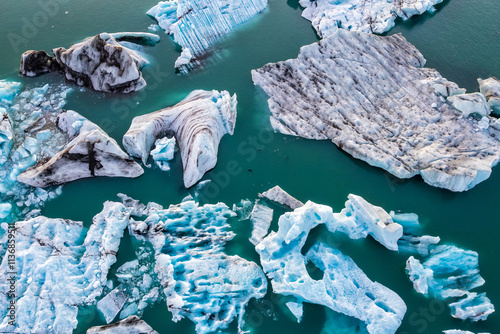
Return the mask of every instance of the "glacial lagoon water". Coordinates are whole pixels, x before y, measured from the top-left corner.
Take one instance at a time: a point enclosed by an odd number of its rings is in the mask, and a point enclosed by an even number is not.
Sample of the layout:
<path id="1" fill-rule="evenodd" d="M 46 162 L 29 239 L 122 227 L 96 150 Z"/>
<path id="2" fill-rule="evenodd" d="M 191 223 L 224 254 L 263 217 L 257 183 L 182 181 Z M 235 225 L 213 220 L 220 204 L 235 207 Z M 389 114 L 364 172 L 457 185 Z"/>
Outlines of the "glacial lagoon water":
<path id="1" fill-rule="evenodd" d="M 500 206 L 497 198 L 500 187 L 500 167 L 494 168 L 491 177 L 468 192 L 455 193 L 431 187 L 418 178 L 399 180 L 340 151 L 330 142 L 312 141 L 276 134 L 270 130 L 266 95 L 251 82 L 250 71 L 267 63 L 296 57 L 301 46 L 316 42 L 318 38 L 309 22 L 302 18 L 298 1 L 270 0 L 269 8 L 216 45 L 213 61 L 187 75 L 177 75 L 172 67 L 181 50 L 160 30 L 162 41 L 155 47 L 147 49 L 151 63 L 143 72 L 148 85 L 143 91 L 125 96 L 115 96 L 76 88 L 68 96 L 66 108 L 75 110 L 99 125 L 120 143 L 133 117 L 175 104 L 195 89 L 227 90 L 238 95 L 238 113 L 235 134 L 222 139 L 216 168 L 204 176 L 213 182 L 202 191 L 201 197 L 204 202 L 223 202 L 231 205 L 244 198 L 255 199 L 258 194 L 277 184 L 303 202 L 309 200 L 332 206 L 336 212 L 342 209 L 349 193 L 354 193 L 385 209 L 418 213 L 426 234 L 440 236 L 443 242 L 479 252 L 480 271 L 486 282 L 481 291 L 486 291 L 493 304 L 500 305 L 500 274 L 498 251 Z M 50 1 L 0 0 L 0 79 L 18 80 L 26 88 L 47 83 L 62 83 L 59 75 L 47 75 L 32 79 L 22 78 L 17 75 L 21 52 L 29 49 L 48 50 L 60 46 L 68 46 L 100 32 L 145 31 L 154 21 L 144 14 L 157 0 L 85 1 L 54 0 Z M 500 76 L 500 6 L 497 0 L 445 0 L 434 14 L 427 14 L 399 23 L 388 34 L 401 33 L 422 52 L 428 61 L 426 66 L 436 68 L 445 77 L 471 92 L 478 90 L 477 77 Z M 343 237 L 327 238 L 323 229 L 317 228 L 310 235 L 311 241 L 320 239 L 337 247 L 352 258 L 369 278 L 386 286 L 400 295 L 409 307 L 399 333 L 437 333 L 449 329 L 465 329 L 475 332 L 500 333 L 500 315 L 496 312 L 483 322 L 473 323 L 453 319 L 446 304 L 416 294 L 404 270 L 407 255 L 390 252 L 371 239 L 353 241 Z M 105 200 L 117 200 L 116 193 L 124 193 L 145 203 L 153 201 L 166 206 L 177 203 L 194 190 L 183 187 L 181 161 L 177 154 L 170 172 L 162 172 L 157 168 L 147 169 L 138 180 L 103 178 L 75 181 L 64 186 L 62 196 L 48 203 L 42 212 L 45 216 L 81 220 L 88 227 Z M 284 307 L 285 300 L 269 292 L 263 300 L 249 304 L 246 314 L 247 327 L 254 333 L 361 333 L 359 322 L 344 316 L 327 317 L 331 312 L 322 307 L 306 304 L 302 322 L 298 325 Z M 160 333 L 194 333 L 194 324 L 187 319 L 174 324 L 165 304 L 147 308 L 143 318 Z M 251 229 L 248 221 L 233 220 L 232 225 L 237 236 L 226 248 L 227 253 L 236 254 L 258 263 L 258 257 L 248 239 Z M 105 324 L 94 307 L 80 310 L 77 333 L 84 333 L 89 326 Z M 121 264 L 135 257 L 127 234 L 123 239 L 113 273 Z M 237 171 L 229 176 L 227 168 L 229 162 L 238 166 Z M 236 322 L 225 332 L 236 333 Z M 277 229 L 278 211 L 271 228 Z M 59 5 L 47 7 L 47 2 Z"/>

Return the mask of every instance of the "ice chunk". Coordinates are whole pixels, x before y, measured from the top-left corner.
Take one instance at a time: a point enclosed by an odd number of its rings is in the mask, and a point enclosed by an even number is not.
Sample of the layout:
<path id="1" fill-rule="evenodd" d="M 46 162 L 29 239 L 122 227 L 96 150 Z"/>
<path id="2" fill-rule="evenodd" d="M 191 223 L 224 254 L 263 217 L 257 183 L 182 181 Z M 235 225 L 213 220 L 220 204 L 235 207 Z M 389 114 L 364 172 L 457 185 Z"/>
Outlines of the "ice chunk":
<path id="1" fill-rule="evenodd" d="M 394 0 L 346 0 L 342 1 L 334 0 L 319 0 L 315 1 L 305 0 L 298 1 L 302 7 L 305 7 L 302 16 L 310 21 L 318 33 L 320 37 L 324 38 L 329 36 L 336 32 L 339 28 L 349 30 L 380 34 L 389 30 L 393 27 L 397 18 L 400 17 L 405 20 L 415 15 L 420 15 L 427 11 L 431 12 L 435 11 L 434 5 L 442 2 L 442 0 L 406 0 L 402 1 Z"/>
<path id="2" fill-rule="evenodd" d="M 155 330 L 144 321 L 136 316 L 131 316 L 114 324 L 92 327 L 85 333 L 90 334 L 96 334 L 100 333 L 107 334 L 159 334 Z"/>
<path id="3" fill-rule="evenodd" d="M 256 203 L 252 211 L 250 218 L 252 225 L 252 235 L 250 241 L 256 246 L 268 233 L 273 217 L 273 209 L 259 203 Z"/>
<path id="4" fill-rule="evenodd" d="M 26 51 L 21 58 L 20 75 L 33 76 L 48 72 L 58 71 L 64 74 L 65 78 L 81 86 L 85 86 L 95 90 L 114 93 L 128 93 L 142 89 L 146 84 L 140 69 L 148 62 L 138 50 L 134 43 L 153 45 L 159 41 L 159 36 L 147 33 L 128 33 L 102 33 L 72 46 L 68 49 L 60 47 L 53 50 L 55 57 L 51 57 L 43 51 Z"/>
<path id="5" fill-rule="evenodd" d="M 175 146 L 176 142 L 174 137 L 169 138 L 167 137 L 156 140 L 155 145 L 155 149 L 151 150 L 151 155 L 156 164 L 161 170 L 165 171 L 169 171 L 170 167 L 168 162 L 174 158 Z"/>
<path id="6" fill-rule="evenodd" d="M 351 259 L 340 252 L 321 243 L 315 244 L 307 253 L 305 257 L 301 254 L 301 250 L 311 229 L 332 219 L 333 215 L 330 208 L 307 202 L 305 205 L 280 217 L 278 232 L 272 232 L 260 243 L 256 247 L 256 251 L 260 254 L 262 267 L 272 281 L 273 291 L 278 294 L 290 295 L 299 300 L 326 306 L 333 310 L 359 319 L 366 323 L 369 333 L 395 333 L 401 322 L 406 311 L 406 306 L 402 300 L 397 294 L 380 284 L 369 280 L 367 276 L 356 265 Z M 312 279 L 307 272 L 306 264 L 310 261 L 323 272 L 323 278 L 319 280 Z"/>
<path id="7" fill-rule="evenodd" d="M 251 201 L 242 199 L 239 203 L 235 204 L 233 204 L 233 208 L 232 209 L 237 215 L 239 220 L 246 220 L 250 218 L 253 208 L 254 205 Z"/>
<path id="8" fill-rule="evenodd" d="M 429 253 L 429 250 L 435 245 L 439 243 L 440 239 L 439 237 L 430 236 L 421 234 L 421 226 L 418 221 L 418 215 L 411 213 L 407 214 L 391 212 L 390 215 L 394 222 L 400 224 L 403 228 L 403 236 L 398 241 L 398 250 L 402 252 L 413 253 L 419 254 L 426 257 Z"/>
<path id="9" fill-rule="evenodd" d="M 296 318 L 298 323 L 300 323 L 303 315 L 303 303 L 289 302 L 285 304 L 288 308 Z"/>
<path id="10" fill-rule="evenodd" d="M 3 108 L 0 107 L 0 167 L 4 165 L 7 161 L 11 151 L 13 144 L 13 131 L 7 111 Z"/>
<path id="11" fill-rule="evenodd" d="M 168 34 L 172 34 L 175 42 L 182 46 L 183 51 L 181 55 L 174 65 L 183 72 L 188 71 L 191 67 L 190 62 L 200 59 L 210 47 L 218 40 L 230 32 L 237 26 L 251 19 L 267 7 L 267 0 L 236 0 L 232 1 L 220 0 L 171 0 L 167 1 L 161 1 L 146 13 L 157 20 L 161 28 Z"/>
<path id="12" fill-rule="evenodd" d="M 217 160 L 217 153 L 220 140 L 226 134 L 233 135 L 236 118 L 236 95 L 231 96 L 227 91 L 212 91 L 194 90 L 184 100 L 174 106 L 134 118 L 129 129 L 123 138 L 123 144 L 129 154 L 142 160 L 146 164 L 152 146 L 157 139 L 173 133 L 180 150 L 184 171 L 184 184 L 187 189 L 200 180 L 207 171 L 215 167 Z"/>
<path id="13" fill-rule="evenodd" d="M 486 320 L 488 316 L 494 312 L 495 310 L 493 305 L 487 297 L 485 293 L 478 294 L 476 293 L 468 293 L 467 296 L 456 302 L 449 305 L 451 309 L 452 316 L 463 320 L 468 319 L 475 321 L 482 320 Z"/>
<path id="14" fill-rule="evenodd" d="M 423 294 L 430 293 L 438 298 L 444 299 L 450 297 L 460 297 L 466 294 L 472 289 L 481 286 L 485 283 L 484 279 L 479 275 L 478 260 L 478 254 L 473 251 L 468 251 L 449 245 L 439 245 L 430 252 L 430 255 L 422 265 L 416 258 L 410 257 L 407 262 L 407 270 L 416 290 Z"/>
<path id="15" fill-rule="evenodd" d="M 4 80 L 0 80 L 0 107 L 6 108 L 10 106 L 13 102 L 15 96 L 18 94 L 21 84 L 17 82 L 15 82 Z"/>
<path id="16" fill-rule="evenodd" d="M 97 303 L 97 307 L 103 315 L 105 319 L 108 324 L 116 317 L 127 301 L 129 296 L 124 290 L 122 286 L 118 286 L 118 287 L 114 289 Z"/>
<path id="17" fill-rule="evenodd" d="M 341 149 L 373 166 L 382 168 L 399 178 L 409 178 L 420 174 L 427 184 L 455 191 L 466 191 L 488 178 L 500 158 L 500 126 L 491 126 L 485 131 L 478 131 L 478 120 L 463 117 L 435 88 L 433 82 L 446 80 L 434 69 L 424 68 L 425 60 L 421 53 L 401 35 L 381 36 L 339 29 L 335 34 L 318 42 L 301 48 L 298 58 L 264 66 L 251 72 L 255 84 L 261 86 L 269 97 L 268 103 L 271 113 L 271 124 L 275 130 L 285 134 L 320 140 L 330 140 Z"/>
<path id="18" fill-rule="evenodd" d="M 484 96 L 493 113 L 496 115 L 500 115 L 500 82 L 496 77 L 491 77 L 485 80 L 479 79 L 478 80 L 480 88 L 480 91 Z"/>
<path id="19" fill-rule="evenodd" d="M 107 273 L 116 260 L 116 253 L 131 210 L 118 203 L 106 202 L 102 212 L 94 217 L 93 222 L 85 237 L 85 231 L 81 222 L 59 219 L 50 219 L 42 216 L 26 221 L 16 223 L 16 260 L 14 264 L 5 256 L 1 264 L 0 279 L 7 281 L 7 272 L 16 271 L 16 331 L 24 333 L 72 333 L 77 324 L 78 306 L 92 304 L 101 293 L 107 281 Z M 0 332 L 9 332 L 15 329 L 9 324 L 8 309 L 0 309 Z M 4 283 L 0 288 L 0 303 L 5 306 L 10 302 L 9 287 Z"/>
<path id="20" fill-rule="evenodd" d="M 20 182 L 36 187 L 44 187 L 57 185 L 83 178 L 99 176 L 128 177 L 137 177 L 143 174 L 142 168 L 125 153 L 121 149 L 115 140 L 110 137 L 95 124 L 85 119 L 72 110 L 60 113 L 55 123 L 60 125 L 63 130 L 68 128 L 68 124 L 77 124 L 78 130 L 68 130 L 68 143 L 57 153 L 47 161 L 40 161 L 36 165 L 20 174 L 17 178 Z M 78 118 L 78 122 L 73 121 Z M 70 135 L 74 133 L 74 138 Z"/>
<path id="21" fill-rule="evenodd" d="M 158 209 L 151 205 L 151 209 L 142 213 L 148 217 L 143 221 L 135 220 L 131 222 L 130 228 L 131 234 L 139 240 L 150 241 L 156 258 L 155 270 L 161 283 L 168 308 L 172 313 L 174 322 L 186 317 L 196 323 L 196 331 L 200 334 L 214 332 L 227 327 L 234 318 L 238 317 L 238 326 L 242 329 L 245 307 L 251 298 L 262 298 L 267 290 L 267 281 L 264 274 L 258 265 L 236 256 L 228 256 L 222 252 L 224 245 L 235 236 L 229 229 L 228 218 L 236 215 L 224 204 L 199 206 L 195 201 L 185 201 L 178 205 L 172 205 L 167 209 Z"/>
<path id="22" fill-rule="evenodd" d="M 270 200 L 286 206 L 293 210 L 300 207 L 304 205 L 304 204 L 296 199 L 290 195 L 279 186 L 276 186 L 259 195 L 262 198 L 266 198 Z"/>
<path id="23" fill-rule="evenodd" d="M 480 93 L 472 93 L 468 94 L 460 94 L 451 96 L 447 98 L 457 110 L 459 110 L 466 117 L 472 114 L 477 114 L 481 116 L 485 116 L 489 115 L 491 111 L 488 105 L 484 96 Z"/>

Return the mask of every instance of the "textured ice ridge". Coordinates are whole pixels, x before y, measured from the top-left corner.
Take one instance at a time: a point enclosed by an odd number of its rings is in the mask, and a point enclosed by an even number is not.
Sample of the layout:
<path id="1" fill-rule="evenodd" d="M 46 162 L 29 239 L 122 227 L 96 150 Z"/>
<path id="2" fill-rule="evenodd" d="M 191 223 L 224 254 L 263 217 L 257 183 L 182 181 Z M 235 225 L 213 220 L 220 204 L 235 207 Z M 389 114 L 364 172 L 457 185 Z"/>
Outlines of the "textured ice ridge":
<path id="1" fill-rule="evenodd" d="M 422 294 L 426 295 L 430 294 L 441 299 L 447 299 L 455 297 L 464 297 L 456 302 L 450 303 L 450 307 L 452 312 L 452 316 L 460 319 L 485 320 L 490 314 L 494 312 L 494 307 L 484 293 L 480 294 L 469 291 L 475 288 L 482 286 L 485 282 L 479 273 L 478 260 L 478 254 L 473 251 L 468 251 L 449 245 L 441 245 L 433 249 L 430 253 L 429 257 L 422 263 L 417 259 L 412 256 L 407 260 L 406 269 L 416 291 Z"/>
<path id="2" fill-rule="evenodd" d="M 308 201 L 305 205 L 280 217 L 278 232 L 272 232 L 260 243 L 256 247 L 256 251 L 260 254 L 262 267 L 270 279 L 275 293 L 293 296 L 301 303 L 308 302 L 326 306 L 333 310 L 362 320 L 370 333 L 395 333 L 400 325 L 406 311 L 406 306 L 402 299 L 395 293 L 377 282 L 372 282 L 352 260 L 337 250 L 321 243 L 315 244 L 303 257 L 301 250 L 305 243 L 310 230 L 320 224 L 326 224 L 331 233 L 339 228 L 331 208 Z M 323 272 L 323 278 L 319 280 L 312 279 L 307 272 L 306 265 L 310 261 Z M 300 314 L 300 309 L 294 305 L 295 313 Z"/>
<path id="3" fill-rule="evenodd" d="M 82 42 L 74 45 L 67 49 L 60 47 L 52 50 L 55 56 L 51 57 L 44 51 L 26 51 L 22 56 L 20 70 L 20 74 L 26 76 L 34 76 L 49 72 L 58 71 L 62 73 L 68 81 L 99 91 L 115 93 L 128 93 L 139 90 L 147 85 L 140 70 L 148 62 L 143 54 L 141 45 L 155 45 L 159 40 L 159 36 L 147 33 L 101 33 Z"/>
<path id="4" fill-rule="evenodd" d="M 171 205 L 167 210 L 156 204 L 141 205 L 124 197 L 126 205 L 133 207 L 135 217 L 130 226 L 131 233 L 136 239 L 150 242 L 156 259 L 155 270 L 166 298 L 167 308 L 173 313 L 173 321 L 177 322 L 185 316 L 196 324 L 196 331 L 200 334 L 215 332 L 226 327 L 237 317 L 239 329 L 243 328 L 243 317 L 246 305 L 251 298 L 262 298 L 267 290 L 267 281 L 262 270 L 258 265 L 237 256 L 229 256 L 223 253 L 224 245 L 236 236 L 229 229 L 228 218 L 236 216 L 224 203 L 200 206 L 195 201 L 185 201 L 178 205 Z"/>
<path id="5" fill-rule="evenodd" d="M 479 122 L 472 117 L 466 117 L 447 100 L 448 96 L 464 93 L 457 85 L 444 79 L 436 70 L 423 68 L 425 60 L 418 50 L 400 35 L 382 37 L 370 34 L 340 30 L 333 35 L 318 42 L 302 48 L 297 59 L 267 65 L 251 72 L 254 83 L 262 87 L 270 98 L 268 102 L 271 113 L 271 123 L 274 129 L 282 133 L 317 140 L 330 140 L 349 154 L 374 166 L 382 168 L 400 178 L 409 178 L 419 174 L 429 184 L 455 191 L 466 191 L 488 178 L 500 157 L 499 124 L 486 115 Z M 484 99 L 473 104 L 478 114 L 484 109 Z M 462 96 L 462 100 L 470 100 L 467 96 Z"/>
<path id="6" fill-rule="evenodd" d="M 196 64 L 199 60 L 215 42 L 233 30 L 236 26 L 249 20 L 267 7 L 267 0 L 170 0 L 160 2 L 154 7 L 149 10 L 147 14 L 155 18 L 162 29 L 168 34 L 173 35 L 174 41 L 182 46 L 182 53 L 174 66 L 183 72 L 187 72 L 192 66 Z"/>
<path id="7" fill-rule="evenodd" d="M 0 309 L 0 332 L 33 333 L 72 333 L 77 324 L 78 306 L 94 304 L 96 299 L 102 292 L 110 267 L 116 262 L 116 255 L 124 229 L 128 226 L 129 217 L 131 210 L 118 203 L 106 202 L 102 212 L 95 216 L 87 234 L 81 222 L 59 219 L 52 219 L 41 216 L 25 221 L 16 223 L 16 260 L 14 269 L 17 273 L 16 278 L 16 295 L 14 299 L 8 294 L 9 286 L 5 284 L 0 285 L 0 305 L 8 305 L 11 300 L 15 300 L 16 310 L 16 327 L 8 325 L 7 307 Z M 13 271 L 6 256 L 0 266 L 0 278 L 5 282 L 9 271 Z"/>
<path id="8" fill-rule="evenodd" d="M 443 0 L 318 0 L 314 1 L 306 0 L 299 0 L 301 7 L 305 7 L 302 16 L 311 22 L 320 37 L 324 38 L 333 34 L 339 29 L 381 34 L 389 30 L 394 26 L 396 18 L 400 17 L 405 20 L 415 15 L 420 15 L 427 11 L 431 12 L 435 11 L 434 5 L 441 3 Z"/>
<path id="9" fill-rule="evenodd" d="M 200 180 L 207 171 L 215 167 L 217 160 L 218 147 L 221 139 L 225 134 L 233 135 L 236 118 L 236 108 L 237 102 L 236 95 L 231 96 L 227 91 L 211 91 L 195 90 L 179 103 L 174 106 L 134 118 L 129 129 L 123 138 L 123 144 L 130 155 L 141 159 L 146 164 L 153 145 L 157 139 L 174 135 L 180 150 L 184 172 L 184 183 L 186 188 L 191 187 Z"/>

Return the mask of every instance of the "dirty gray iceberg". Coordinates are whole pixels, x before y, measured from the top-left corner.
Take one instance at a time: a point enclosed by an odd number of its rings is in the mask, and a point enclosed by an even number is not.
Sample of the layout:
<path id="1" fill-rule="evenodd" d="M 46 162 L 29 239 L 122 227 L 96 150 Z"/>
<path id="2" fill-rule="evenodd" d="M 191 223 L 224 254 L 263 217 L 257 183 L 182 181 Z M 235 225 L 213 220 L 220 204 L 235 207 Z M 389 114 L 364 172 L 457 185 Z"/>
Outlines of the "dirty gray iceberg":
<path id="1" fill-rule="evenodd" d="M 359 319 L 366 323 L 369 333 L 395 333 L 399 327 L 406 311 L 406 306 L 402 299 L 394 292 L 377 282 L 372 282 L 356 264 L 353 260 L 339 251 L 322 243 L 316 243 L 304 256 L 301 252 L 310 231 L 320 224 L 326 224 L 330 232 L 335 232 L 337 225 L 331 208 L 308 201 L 305 205 L 280 217 L 278 232 L 272 232 L 260 243 L 255 247 L 260 256 L 263 269 L 271 280 L 274 293 L 292 296 L 299 302 L 293 305 L 292 311 L 300 317 L 302 309 L 296 305 L 305 302 L 323 305 L 333 310 Z M 308 262 L 314 263 L 323 273 L 323 279 L 316 280 L 310 277 L 306 268 Z"/>
<path id="2" fill-rule="evenodd" d="M 99 176 L 126 177 L 137 177 L 143 174 L 143 169 L 125 153 L 121 149 L 115 140 L 110 137 L 99 127 L 74 111 L 69 110 L 60 113 L 53 123 L 67 135 L 67 143 L 62 149 L 49 159 L 40 161 L 32 167 L 23 172 L 17 177 L 18 181 L 36 187 L 44 187 L 57 185 L 83 178 Z"/>
<path id="3" fill-rule="evenodd" d="M 85 333 L 90 334 L 96 334 L 100 333 L 107 334 L 158 334 L 158 332 L 156 331 L 143 320 L 136 316 L 131 316 L 125 319 L 109 325 L 92 327 Z"/>
<path id="4" fill-rule="evenodd" d="M 201 334 L 214 332 L 226 328 L 237 316 L 239 330 L 243 328 L 243 317 L 246 305 L 251 298 L 261 299 L 267 292 L 267 279 L 259 266 L 238 256 L 228 256 L 223 251 L 225 244 L 236 236 L 229 229 L 228 218 L 236 216 L 224 203 L 200 205 L 193 201 L 185 201 L 178 205 L 173 205 L 165 209 L 154 203 L 149 203 L 147 207 L 123 197 L 125 204 L 134 208 L 134 219 L 128 229 L 137 240 L 151 243 L 155 257 L 155 269 L 169 310 L 173 315 L 173 321 L 177 322 L 185 316 L 196 324 L 196 333 Z"/>
<path id="5" fill-rule="evenodd" d="M 251 19 L 267 7 L 267 0 L 173 0 L 159 2 L 156 6 L 150 9 L 147 14 L 156 19 L 160 27 L 168 34 L 173 35 L 174 41 L 182 46 L 182 54 L 174 65 L 182 72 L 186 72 L 197 64 L 211 46 L 218 40 L 229 33 L 237 26 Z"/>
<path id="6" fill-rule="evenodd" d="M 110 267 L 115 263 L 120 240 L 128 223 L 131 210 L 118 203 L 106 202 L 102 212 L 95 216 L 87 234 L 82 222 L 60 219 L 52 219 L 41 216 L 25 221 L 16 223 L 16 259 L 13 263 L 5 256 L 0 266 L 0 279 L 7 281 L 7 272 L 17 272 L 15 298 L 11 298 L 8 284 L 0 285 L 0 305 L 9 305 L 11 300 L 15 300 L 16 312 L 16 327 L 10 325 L 7 307 L 0 309 L 0 332 L 31 333 L 72 333 L 77 324 L 78 306 L 94 304 L 97 297 L 102 293 Z"/>
<path id="7" fill-rule="evenodd" d="M 338 29 L 342 29 L 370 33 L 376 33 L 380 34 L 390 30 L 394 26 L 395 21 L 398 17 L 405 20 L 413 16 L 435 11 L 434 5 L 441 3 L 444 0 L 337 0 L 318 0 L 314 1 L 306 0 L 299 0 L 300 5 L 305 8 L 302 15 L 305 18 L 310 21 L 321 38 L 327 37 L 335 33 Z"/>
<path id="8" fill-rule="evenodd" d="M 99 91 L 114 93 L 128 93 L 139 90 L 145 87 L 146 83 L 140 70 L 148 62 L 143 53 L 143 47 L 139 44 L 148 45 L 155 45 L 159 40 L 159 36 L 146 33 L 101 33 L 82 42 L 74 45 L 67 49 L 61 47 L 53 49 L 54 57 L 49 56 L 46 52 L 29 50 L 22 55 L 19 73 L 24 76 L 35 76 L 44 73 L 58 71 L 62 73 L 68 81 Z"/>
<path id="9" fill-rule="evenodd" d="M 236 119 L 236 108 L 237 102 L 236 95 L 231 96 L 227 91 L 211 91 L 195 90 L 179 103 L 174 106 L 134 118 L 129 129 L 123 138 L 123 144 L 128 153 L 134 157 L 141 158 L 144 164 L 146 164 L 153 145 L 158 139 L 173 135 L 180 149 L 184 172 L 184 183 L 186 188 L 191 187 L 200 180 L 207 171 L 215 167 L 217 160 L 218 147 L 221 139 L 225 134 L 233 135 Z"/>
<path id="10" fill-rule="evenodd" d="M 425 60 L 418 50 L 400 35 L 382 37 L 370 34 L 340 30 L 331 36 L 301 49 L 298 58 L 265 66 L 252 72 L 253 82 L 262 87 L 269 97 L 268 103 L 271 111 L 271 123 L 274 129 L 282 133 L 317 140 L 330 140 L 354 157 L 365 161 L 371 165 L 382 168 L 400 178 L 409 178 L 419 174 L 429 184 L 454 191 L 466 191 L 488 178 L 500 158 L 499 123 L 485 115 L 479 123 L 475 117 L 466 117 L 447 100 L 448 96 L 465 93 L 456 84 L 446 80 L 434 69 L 424 68 Z"/>

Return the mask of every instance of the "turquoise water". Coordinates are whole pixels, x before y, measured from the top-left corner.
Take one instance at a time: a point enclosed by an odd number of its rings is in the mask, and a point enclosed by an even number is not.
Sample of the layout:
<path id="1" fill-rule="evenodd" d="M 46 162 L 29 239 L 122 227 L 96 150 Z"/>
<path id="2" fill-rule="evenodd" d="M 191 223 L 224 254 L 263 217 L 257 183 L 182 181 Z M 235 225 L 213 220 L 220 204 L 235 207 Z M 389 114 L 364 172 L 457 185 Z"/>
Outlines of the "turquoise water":
<path id="1" fill-rule="evenodd" d="M 490 178 L 466 193 L 453 193 L 428 186 L 419 179 L 399 180 L 340 151 L 332 143 L 305 140 L 271 133 L 266 95 L 252 84 L 250 71 L 267 63 L 296 57 L 301 46 L 317 41 L 317 37 L 309 22 L 301 18 L 297 1 L 271 0 L 268 9 L 254 20 L 244 25 L 217 45 L 218 55 L 214 62 L 185 76 L 176 75 L 172 67 L 180 52 L 169 36 L 161 32 L 162 42 L 148 50 L 152 63 L 143 73 L 149 85 L 142 91 L 128 96 L 117 96 L 77 89 L 69 95 L 67 108 L 76 110 L 98 124 L 120 143 L 133 117 L 177 103 L 193 89 L 223 89 L 238 95 L 238 117 L 234 136 L 223 137 L 220 147 L 218 165 L 203 178 L 215 180 L 202 194 L 202 200 L 210 202 L 221 201 L 231 205 L 243 198 L 255 199 L 258 193 L 278 184 L 303 202 L 309 200 L 332 206 L 336 212 L 342 209 L 349 193 L 354 193 L 387 210 L 399 210 L 419 214 L 425 233 L 440 236 L 442 241 L 479 252 L 480 270 L 486 282 L 483 289 L 494 304 L 500 305 L 500 271 L 497 258 L 498 250 L 500 205 L 497 196 L 500 185 L 500 172 L 497 166 Z M 81 1 L 59 0 L 60 5 L 43 21 L 41 2 L 24 0 L 0 0 L 0 78 L 18 80 L 28 87 L 49 82 L 61 83 L 59 75 L 48 75 L 33 79 L 19 78 L 17 73 L 21 53 L 28 49 L 46 49 L 70 45 L 103 31 L 145 31 L 153 21 L 144 14 L 157 0 Z M 500 7 L 497 0 L 445 0 L 437 12 L 399 23 L 389 34 L 400 32 L 424 54 L 430 67 L 434 67 L 446 77 L 471 91 L 478 90 L 477 79 L 500 74 Z M 472 323 L 451 318 L 448 307 L 415 293 L 404 271 L 406 256 L 386 250 L 371 239 L 354 241 L 342 238 L 328 238 L 322 229 L 315 229 L 310 237 L 335 245 L 354 259 L 370 278 L 396 291 L 408 305 L 408 312 L 398 333 L 436 333 L 453 328 L 492 333 L 500 333 L 500 316 L 494 313 L 486 322 Z M 134 180 L 105 178 L 77 181 L 64 186 L 63 195 L 47 205 L 42 213 L 47 216 L 81 220 L 89 227 L 93 216 L 101 210 L 104 200 L 117 200 L 116 194 L 121 192 L 145 202 L 154 201 L 165 206 L 178 203 L 191 191 L 183 187 L 181 161 L 177 155 L 170 173 L 148 168 L 143 176 Z M 323 307 L 306 305 L 302 323 L 298 325 L 282 307 L 285 300 L 269 292 L 263 301 L 249 303 L 246 320 L 253 333 L 321 333 L 327 316 Z M 194 333 L 194 326 L 188 319 L 174 324 L 164 304 L 147 309 L 143 318 L 160 333 Z M 258 262 L 258 258 L 249 241 L 250 229 L 247 222 L 233 221 L 237 238 L 227 246 L 227 252 Z M 89 326 L 104 324 L 92 307 L 80 312 L 80 324 L 76 332 L 83 333 Z M 356 333 L 357 323 L 341 315 L 327 333 Z M 131 241 L 125 236 L 113 270 L 133 257 Z M 226 179 L 227 164 L 232 161 L 237 162 L 239 172 Z M 250 146 L 251 137 L 257 138 L 258 150 Z M 23 38 L 12 46 L 13 33 Z M 40 24 L 30 31 L 27 27 L 33 20 Z M 233 323 L 227 333 L 237 331 Z"/>

